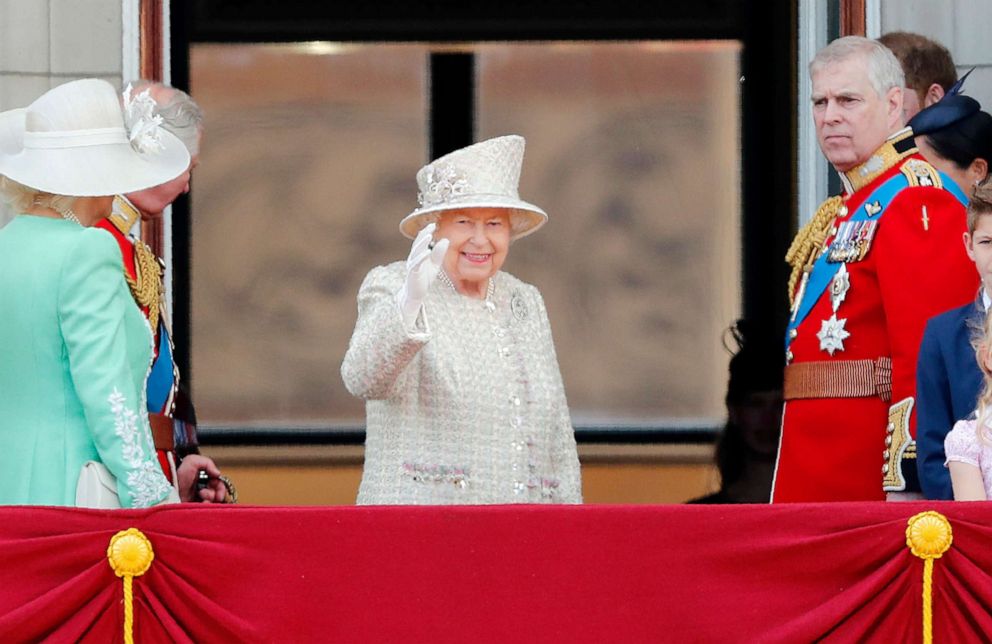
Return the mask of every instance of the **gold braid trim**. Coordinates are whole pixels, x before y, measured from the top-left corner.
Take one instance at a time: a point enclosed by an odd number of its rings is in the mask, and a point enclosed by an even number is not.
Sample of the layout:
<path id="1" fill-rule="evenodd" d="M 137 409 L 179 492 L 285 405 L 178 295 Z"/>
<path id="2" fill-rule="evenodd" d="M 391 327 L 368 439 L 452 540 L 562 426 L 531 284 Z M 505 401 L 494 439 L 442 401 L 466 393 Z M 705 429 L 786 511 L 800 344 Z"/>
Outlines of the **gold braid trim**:
<path id="1" fill-rule="evenodd" d="M 788 284 L 788 296 L 791 301 L 794 296 L 797 284 L 804 270 L 815 262 L 820 250 L 828 235 L 834 219 L 842 203 L 841 196 L 833 196 L 824 201 L 819 207 L 813 218 L 799 230 L 785 256 L 785 261 L 793 267 Z"/>
<path id="2" fill-rule="evenodd" d="M 149 323 L 154 333 L 157 329 L 159 314 L 159 308 L 163 290 L 161 265 L 152 250 L 143 241 L 138 240 L 134 242 L 134 254 L 136 278 L 132 279 L 125 270 L 125 277 L 135 300 L 140 308 L 147 308 Z"/>

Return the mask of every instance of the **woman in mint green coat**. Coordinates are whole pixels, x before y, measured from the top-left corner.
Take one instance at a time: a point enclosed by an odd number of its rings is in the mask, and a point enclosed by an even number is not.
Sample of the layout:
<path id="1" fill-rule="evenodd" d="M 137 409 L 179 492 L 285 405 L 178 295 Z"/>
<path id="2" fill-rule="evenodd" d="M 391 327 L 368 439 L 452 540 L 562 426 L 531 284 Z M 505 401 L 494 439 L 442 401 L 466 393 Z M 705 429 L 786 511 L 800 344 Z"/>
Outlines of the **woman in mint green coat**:
<path id="1" fill-rule="evenodd" d="M 116 90 L 104 81 L 89 79 L 67 83 L 48 91 L 23 111 L 1 115 L 6 125 L 0 131 L 0 194 L 20 213 L 0 231 L 0 446 L 0 504 L 75 505 L 77 482 L 84 462 L 99 461 L 113 474 L 122 507 L 145 507 L 178 498 L 158 465 L 143 400 L 152 351 L 151 330 L 129 294 L 116 241 L 103 230 L 87 227 L 110 213 L 114 195 L 153 187 L 180 175 L 189 164 L 189 155 L 178 139 L 158 128 L 149 111 L 132 104 L 127 128 Z"/>

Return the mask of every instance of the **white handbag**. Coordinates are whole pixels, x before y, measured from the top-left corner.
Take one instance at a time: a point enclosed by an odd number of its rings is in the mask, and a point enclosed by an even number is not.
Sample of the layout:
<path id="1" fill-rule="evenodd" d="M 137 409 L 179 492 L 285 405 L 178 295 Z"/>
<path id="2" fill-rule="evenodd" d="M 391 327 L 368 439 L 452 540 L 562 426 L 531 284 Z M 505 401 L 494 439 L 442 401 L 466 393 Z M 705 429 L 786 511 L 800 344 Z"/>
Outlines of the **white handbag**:
<path id="1" fill-rule="evenodd" d="M 99 462 L 90 460 L 83 464 L 77 484 L 75 507 L 106 509 L 121 509 L 116 479 L 106 466 Z M 170 494 L 162 503 L 180 503 L 180 498 L 176 486 L 171 486 Z M 178 480 L 176 466 L 170 452 L 168 458 L 174 481 Z"/>
<path id="2" fill-rule="evenodd" d="M 102 463 L 93 460 L 85 462 L 80 473 L 77 485 L 75 505 L 79 507 L 113 509 L 122 508 L 117 490 L 116 479 Z"/>

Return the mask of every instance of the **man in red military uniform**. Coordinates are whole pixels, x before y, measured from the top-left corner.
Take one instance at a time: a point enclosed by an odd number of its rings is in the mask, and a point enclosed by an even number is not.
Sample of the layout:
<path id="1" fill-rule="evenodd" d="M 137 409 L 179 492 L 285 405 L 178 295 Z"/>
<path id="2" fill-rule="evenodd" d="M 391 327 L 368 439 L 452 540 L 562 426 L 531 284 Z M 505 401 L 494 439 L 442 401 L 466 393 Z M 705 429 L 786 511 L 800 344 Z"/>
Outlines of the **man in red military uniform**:
<path id="1" fill-rule="evenodd" d="M 772 495 L 772 502 L 883 500 L 889 494 L 918 492 L 915 462 L 915 364 L 926 320 L 931 316 L 972 300 L 979 284 L 959 241 L 966 229 L 964 194 L 917 153 L 910 131 L 902 126 L 902 70 L 891 52 L 877 42 L 859 37 L 844 37 L 821 50 L 810 65 L 813 113 L 820 149 L 841 176 L 844 192 L 823 202 L 813 219 L 798 233 L 786 258 L 794 268 L 789 290 L 793 305 L 787 337 L 783 425 Z"/>
<path id="2" fill-rule="evenodd" d="M 173 358 L 173 349 L 165 306 L 162 263 L 145 243 L 128 235 L 139 219 L 154 220 L 180 195 L 188 191 L 191 170 L 197 165 L 203 115 L 188 94 L 162 84 L 142 82 L 135 88 L 129 87 L 125 94 L 125 121 L 130 129 L 135 130 L 137 120 L 161 119 L 161 125 L 182 140 L 190 153 L 191 165 L 186 172 L 170 182 L 114 199 L 114 214 L 96 224 L 112 234 L 120 247 L 127 281 L 136 303 L 148 319 L 154 335 L 155 350 L 153 363 L 146 384 L 146 398 L 153 437 L 161 467 L 172 482 L 175 476 L 184 501 L 221 502 L 228 498 L 229 483 L 211 459 L 198 454 L 193 408 L 180 384 L 179 373 Z M 197 491 L 193 479 L 201 469 L 210 477 L 205 488 Z"/>

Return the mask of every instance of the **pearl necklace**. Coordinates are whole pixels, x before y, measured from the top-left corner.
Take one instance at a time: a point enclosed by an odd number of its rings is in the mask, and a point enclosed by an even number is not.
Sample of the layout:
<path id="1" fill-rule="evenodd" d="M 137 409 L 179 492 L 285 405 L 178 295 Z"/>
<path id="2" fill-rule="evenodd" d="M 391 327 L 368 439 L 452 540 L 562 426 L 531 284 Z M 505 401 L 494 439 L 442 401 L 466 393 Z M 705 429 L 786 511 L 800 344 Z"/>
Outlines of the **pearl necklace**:
<path id="1" fill-rule="evenodd" d="M 37 198 L 33 201 L 33 205 L 53 210 L 61 215 L 63 219 L 73 222 L 82 227 L 85 227 L 71 208 L 60 209 L 53 206 L 47 205 Z"/>
<path id="2" fill-rule="evenodd" d="M 491 311 L 495 309 L 495 305 L 492 301 L 495 288 L 495 281 L 494 276 L 489 278 L 487 286 L 487 292 L 484 300 L 484 304 L 487 309 Z M 451 287 L 456 293 L 460 293 L 450 278 L 442 268 L 438 274 L 441 281 Z"/>
<path id="3" fill-rule="evenodd" d="M 70 209 L 68 208 L 64 210 L 57 210 L 62 216 L 65 220 L 73 222 L 82 227 L 83 225 L 77 215 Z"/>

